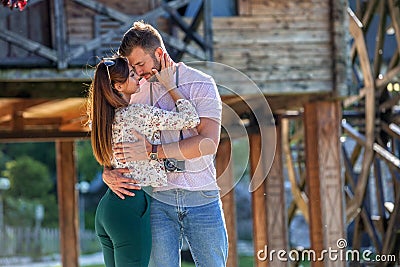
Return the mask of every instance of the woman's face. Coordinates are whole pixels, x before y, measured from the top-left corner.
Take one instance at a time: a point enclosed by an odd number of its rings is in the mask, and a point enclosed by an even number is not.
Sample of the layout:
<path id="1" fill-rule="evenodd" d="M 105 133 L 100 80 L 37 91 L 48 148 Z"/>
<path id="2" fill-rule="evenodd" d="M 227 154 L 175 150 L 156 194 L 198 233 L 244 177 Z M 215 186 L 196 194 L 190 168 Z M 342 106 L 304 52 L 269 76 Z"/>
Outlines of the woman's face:
<path id="1" fill-rule="evenodd" d="M 140 89 L 139 84 L 139 77 L 137 74 L 136 75 L 134 70 L 129 64 L 129 76 L 126 82 L 121 85 L 122 87 L 122 88 L 121 92 L 127 95 L 131 95 L 139 92 Z"/>

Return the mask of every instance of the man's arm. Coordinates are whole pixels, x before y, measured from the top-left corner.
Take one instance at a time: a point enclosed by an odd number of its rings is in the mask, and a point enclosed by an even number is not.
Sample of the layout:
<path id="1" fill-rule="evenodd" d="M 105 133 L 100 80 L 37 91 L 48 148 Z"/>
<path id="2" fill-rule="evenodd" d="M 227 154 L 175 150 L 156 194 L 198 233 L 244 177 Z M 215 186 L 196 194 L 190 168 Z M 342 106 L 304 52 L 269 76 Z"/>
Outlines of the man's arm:
<path id="1" fill-rule="evenodd" d="M 206 155 L 215 154 L 219 143 L 220 133 L 220 124 L 218 120 L 202 117 L 200 119 L 200 123 L 197 128 L 198 135 L 186 138 L 177 142 L 166 144 L 158 145 L 158 154 L 159 158 L 175 158 L 179 160 L 191 159 Z M 127 161 L 144 160 L 148 159 L 148 154 L 152 151 L 152 146 L 143 136 L 138 133 L 133 133 L 139 141 L 130 144 L 129 142 L 116 144 L 114 148 L 114 156 L 121 162 L 126 163 Z"/>
<path id="2" fill-rule="evenodd" d="M 126 189 L 132 189 L 137 190 L 141 189 L 141 187 L 137 185 L 134 184 L 138 182 L 130 178 L 123 177 L 123 173 L 129 172 L 129 169 L 125 168 L 121 169 L 116 169 L 104 168 L 103 171 L 102 178 L 105 184 L 117 195 L 122 199 L 125 199 L 124 195 L 132 196 L 136 195 L 134 193 Z"/>
<path id="3" fill-rule="evenodd" d="M 174 158 L 180 160 L 191 159 L 199 157 L 206 155 L 215 154 L 219 143 L 220 133 L 220 124 L 217 120 L 208 118 L 200 118 L 200 123 L 197 127 L 198 135 L 186 138 L 177 142 L 166 144 L 158 145 L 158 154 L 160 158 Z"/>

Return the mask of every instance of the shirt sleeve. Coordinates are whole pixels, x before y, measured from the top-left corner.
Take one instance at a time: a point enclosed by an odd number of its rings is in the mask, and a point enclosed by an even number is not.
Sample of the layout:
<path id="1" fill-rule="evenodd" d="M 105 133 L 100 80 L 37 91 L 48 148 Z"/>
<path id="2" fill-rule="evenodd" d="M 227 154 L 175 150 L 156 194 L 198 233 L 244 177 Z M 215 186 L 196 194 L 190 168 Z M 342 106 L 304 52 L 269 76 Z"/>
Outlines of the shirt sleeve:
<path id="1" fill-rule="evenodd" d="M 222 108 L 222 102 L 215 82 L 211 76 L 208 79 L 198 82 L 192 84 L 193 89 L 191 90 L 192 94 L 190 98 L 195 106 L 198 113 L 199 117 L 211 118 L 221 122 Z"/>
<path id="2" fill-rule="evenodd" d="M 149 126 L 153 131 L 162 130 L 177 130 L 193 128 L 197 126 L 201 122 L 195 108 L 189 100 L 180 99 L 176 101 L 177 111 L 168 111 L 152 106 L 146 106 L 146 109 L 148 109 L 149 122 Z"/>

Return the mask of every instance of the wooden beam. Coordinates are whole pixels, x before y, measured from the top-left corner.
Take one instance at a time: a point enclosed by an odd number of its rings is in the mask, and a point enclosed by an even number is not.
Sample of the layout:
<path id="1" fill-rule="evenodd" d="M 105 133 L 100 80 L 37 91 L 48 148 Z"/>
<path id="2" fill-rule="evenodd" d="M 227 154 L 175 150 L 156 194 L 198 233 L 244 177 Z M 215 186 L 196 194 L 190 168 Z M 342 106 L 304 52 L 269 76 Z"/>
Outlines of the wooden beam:
<path id="1" fill-rule="evenodd" d="M 56 148 L 57 172 L 57 186 L 59 211 L 60 243 L 60 249 L 62 257 L 62 267 L 74 267 L 79 266 L 78 262 L 79 256 L 79 239 L 78 212 L 77 193 L 75 189 L 75 185 L 77 181 L 76 174 L 74 152 L 74 141 L 56 141 Z"/>
<path id="2" fill-rule="evenodd" d="M 211 0 L 203 0 L 203 6 L 204 10 L 203 15 L 204 16 L 203 21 L 203 26 L 205 46 L 205 59 L 209 61 L 213 61 L 213 37 L 212 20 L 213 16 L 212 9 L 212 4 Z"/>
<path id="3" fill-rule="evenodd" d="M 355 197 L 348 205 L 348 216 L 353 217 L 360 211 L 359 207 L 361 206 L 364 199 L 369 173 L 374 155 L 373 149 L 375 126 L 375 81 L 373 77 L 363 31 L 359 26 L 359 22 L 350 9 L 348 9 L 350 20 L 350 24 L 349 29 L 354 38 L 364 79 L 364 84 L 366 88 L 365 97 L 365 118 L 366 140 L 365 151 L 362 163 L 362 167 L 355 191 Z"/>
<path id="4" fill-rule="evenodd" d="M 282 144 L 281 139 L 282 139 L 280 118 L 279 117 L 276 126 L 277 135 L 275 155 L 271 168 L 266 181 L 266 192 L 267 214 L 267 237 L 268 251 L 289 251 L 288 232 L 288 224 L 286 212 L 285 190 L 284 185 L 284 179 L 282 159 Z M 286 266 L 288 265 L 273 257 L 268 263 L 269 266 L 277 267 Z"/>
<path id="5" fill-rule="evenodd" d="M 251 167 L 250 169 L 252 180 L 256 180 L 263 181 L 257 189 L 251 193 L 252 199 L 253 228 L 254 257 L 255 266 L 260 267 L 264 267 L 268 266 L 267 261 L 262 261 L 258 260 L 258 256 L 260 250 L 264 250 L 267 244 L 267 240 L 266 205 L 267 207 L 266 198 L 266 183 L 259 165 L 260 157 L 262 157 L 262 143 L 261 136 L 258 132 L 257 134 L 252 134 L 249 139 L 250 143 L 250 161 Z"/>
<path id="6" fill-rule="evenodd" d="M 229 246 L 228 258 L 227 262 L 227 266 L 234 267 L 238 267 L 237 241 L 236 220 L 236 215 L 235 194 L 234 187 L 233 166 L 233 162 L 231 146 L 231 139 L 222 139 L 218 147 L 218 150 L 216 156 L 216 162 L 217 180 L 218 184 L 221 189 L 222 204 L 223 208 L 224 214 L 227 230 Z"/>
<path id="7" fill-rule="evenodd" d="M 384 42 L 386 33 L 387 8 L 386 1 L 380 1 L 379 6 L 379 23 L 378 30 L 375 42 L 375 50 L 373 62 L 374 62 L 374 77 L 375 79 L 379 78 L 380 73 L 382 65 L 383 49 Z"/>
<path id="8" fill-rule="evenodd" d="M 132 16 L 127 15 L 124 13 L 118 11 L 102 3 L 96 1 L 90 0 L 72 0 L 75 2 L 83 6 L 93 10 L 97 13 L 100 14 L 104 15 L 108 17 L 117 21 L 124 22 L 128 22 L 132 23 L 133 19 Z"/>
<path id="9" fill-rule="evenodd" d="M 396 156 L 388 151 L 377 143 L 373 143 L 373 152 L 377 153 L 377 155 L 383 159 L 391 165 L 391 166 L 396 168 L 400 170 L 400 159 Z M 358 143 L 365 147 L 366 143 L 366 137 L 361 134 L 347 122 L 342 122 L 342 126 L 346 133 L 350 135 Z"/>
<path id="10" fill-rule="evenodd" d="M 340 126 L 339 122 L 341 117 L 339 102 L 331 101 L 307 103 L 304 108 L 305 139 L 306 149 L 306 165 L 307 181 L 310 201 L 309 206 L 310 219 L 311 249 L 320 257 L 322 249 L 335 248 L 336 250 L 338 239 L 345 238 L 344 231 L 345 227 L 344 218 L 344 205 L 342 191 L 343 185 L 341 179 L 339 134 L 340 130 Z M 311 266 L 345 266 L 346 261 L 332 261 L 325 257 L 323 261 L 316 261 L 311 263 Z"/>
<path id="11" fill-rule="evenodd" d="M 51 18 L 53 22 L 54 27 L 55 37 L 53 41 L 56 48 L 57 58 L 57 65 L 58 69 L 66 69 L 68 65 L 66 58 L 67 52 L 66 21 L 64 7 L 64 0 L 55 0 L 50 3 L 52 3 L 54 12 L 51 13 Z"/>
<path id="12" fill-rule="evenodd" d="M 308 209 L 309 199 L 306 194 L 303 194 L 298 185 L 296 177 L 295 170 L 292 158 L 290 147 L 289 132 L 290 132 L 289 121 L 288 117 L 281 120 L 281 124 L 282 138 L 281 136 L 282 144 L 282 148 L 284 152 L 286 159 L 286 164 L 288 173 L 288 177 L 291 184 L 291 189 L 293 200 L 296 204 L 297 208 L 301 211 L 306 221 L 309 222 L 309 217 L 310 217 Z"/>
<path id="13" fill-rule="evenodd" d="M 192 21 L 189 27 L 189 31 L 194 32 L 198 30 L 201 21 L 202 21 L 204 9 L 203 6 L 204 6 L 204 2 L 202 1 L 201 5 L 197 12 L 194 16 Z M 184 53 L 182 52 L 184 51 L 179 51 L 176 55 L 176 61 L 180 61 Z M 184 43 L 187 44 L 190 42 L 190 39 L 188 35 L 187 34 L 183 40 Z"/>
<path id="14" fill-rule="evenodd" d="M 14 142 L 49 142 L 57 140 L 68 141 L 79 139 L 86 139 L 90 138 L 90 132 L 70 132 L 50 131 L 38 130 L 34 131 L 30 131 L 24 130 L 26 131 L 21 131 L 13 132 L 9 131 L 5 132 L 0 130 L 0 143 L 5 142 L 5 143 Z"/>
<path id="15" fill-rule="evenodd" d="M 193 56 L 201 60 L 206 60 L 206 53 L 198 49 L 191 45 L 185 43 L 179 39 L 172 36 L 162 31 L 159 31 L 165 43 L 181 51 L 184 51 Z"/>
<path id="16" fill-rule="evenodd" d="M 67 61 L 69 61 L 80 56 L 85 53 L 91 51 L 100 47 L 104 43 L 111 40 L 116 36 L 122 36 L 123 33 L 131 27 L 133 22 L 137 20 L 150 21 L 163 15 L 168 13 L 161 7 L 152 10 L 142 15 L 134 17 L 129 21 L 125 21 L 118 30 L 113 29 L 102 35 L 88 42 L 84 45 L 78 47 L 70 52 L 67 57 Z M 169 6 L 175 9 L 177 9 L 186 5 L 191 1 L 187 0 L 176 0 L 168 3 Z"/>
<path id="17" fill-rule="evenodd" d="M 192 40 L 198 44 L 203 50 L 206 49 L 206 45 L 203 39 L 197 32 L 192 30 L 186 23 L 175 9 L 171 8 L 167 3 L 163 2 L 162 6 L 169 14 L 171 18 L 181 29 L 185 34 L 185 40 L 189 39 Z M 182 41 L 186 44 L 188 44 L 188 42 Z"/>
<path id="18" fill-rule="evenodd" d="M 73 97 L 86 97 L 89 82 L 86 83 L 86 85 L 82 82 L 61 82 L 55 81 L 51 83 L 47 82 L 0 82 L 0 97 L 19 98 L 55 98 L 59 99 Z"/>
<path id="19" fill-rule="evenodd" d="M 395 0 L 388 0 L 388 3 L 391 17 L 393 28 L 394 26 L 395 32 L 395 39 L 396 37 L 398 51 L 397 51 L 400 55 L 400 11 L 398 6 L 396 5 Z"/>
<path id="20" fill-rule="evenodd" d="M 387 230 L 384 236 L 383 241 L 382 255 L 388 255 L 396 253 L 396 252 L 394 248 L 395 246 L 395 242 L 397 235 L 400 235 L 400 184 L 398 181 L 397 186 L 397 187 L 395 191 L 397 193 L 395 198 L 394 209 L 392 213 L 390 214 L 390 218 L 388 224 Z"/>
<path id="21" fill-rule="evenodd" d="M 331 40 L 332 62 L 332 74 L 331 78 L 333 82 L 333 86 L 332 89 L 337 96 L 344 96 L 348 94 L 348 81 L 350 67 L 350 63 L 348 59 L 348 33 L 347 24 L 348 22 L 347 17 L 346 8 L 348 1 L 346 0 L 333 0 L 329 1 L 331 10 L 330 15 L 329 24 L 330 28 L 326 30 L 331 32 Z"/>
<path id="22" fill-rule="evenodd" d="M 6 41 L 22 48 L 28 51 L 53 61 L 56 62 L 58 60 L 56 51 L 53 50 L 37 42 L 31 40 L 13 32 L 5 29 L 0 29 L 0 38 Z"/>

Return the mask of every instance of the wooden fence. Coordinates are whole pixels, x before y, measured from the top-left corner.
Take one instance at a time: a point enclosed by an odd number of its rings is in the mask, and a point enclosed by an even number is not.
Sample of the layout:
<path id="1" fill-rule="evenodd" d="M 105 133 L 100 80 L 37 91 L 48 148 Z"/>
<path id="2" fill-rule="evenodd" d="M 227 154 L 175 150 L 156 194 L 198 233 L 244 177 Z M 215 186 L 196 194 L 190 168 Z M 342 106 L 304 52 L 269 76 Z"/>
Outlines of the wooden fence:
<path id="1" fill-rule="evenodd" d="M 34 258 L 38 258 L 49 255 L 60 253 L 59 229 L 57 228 L 14 227 L 6 226 L 4 230 L 0 230 L 0 258 L 20 256 L 26 256 Z M 82 254 L 97 252 L 101 250 L 96 234 L 92 231 L 86 230 L 80 230 L 80 250 Z"/>

